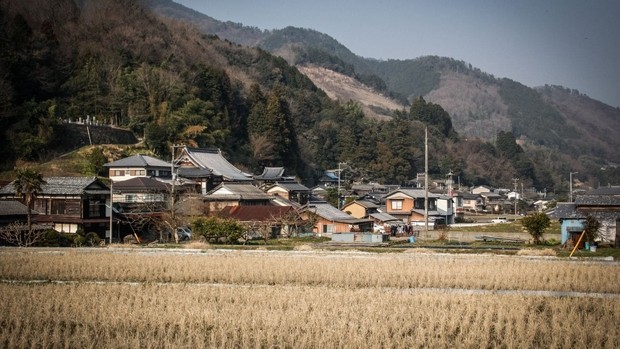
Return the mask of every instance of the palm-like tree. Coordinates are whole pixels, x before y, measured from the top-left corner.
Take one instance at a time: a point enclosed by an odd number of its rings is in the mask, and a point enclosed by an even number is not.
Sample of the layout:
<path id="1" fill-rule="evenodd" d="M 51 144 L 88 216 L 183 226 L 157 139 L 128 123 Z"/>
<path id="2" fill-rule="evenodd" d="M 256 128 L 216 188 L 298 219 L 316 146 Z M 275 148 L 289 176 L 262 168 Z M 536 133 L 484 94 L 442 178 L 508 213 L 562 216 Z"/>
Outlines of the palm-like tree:
<path id="1" fill-rule="evenodd" d="M 26 168 L 26 169 L 17 169 L 17 177 L 13 184 L 17 196 L 22 197 L 27 207 L 27 220 L 29 232 L 32 232 L 31 214 L 32 208 L 32 204 L 37 195 L 42 189 L 42 185 L 46 183 L 41 174 L 35 170 Z"/>

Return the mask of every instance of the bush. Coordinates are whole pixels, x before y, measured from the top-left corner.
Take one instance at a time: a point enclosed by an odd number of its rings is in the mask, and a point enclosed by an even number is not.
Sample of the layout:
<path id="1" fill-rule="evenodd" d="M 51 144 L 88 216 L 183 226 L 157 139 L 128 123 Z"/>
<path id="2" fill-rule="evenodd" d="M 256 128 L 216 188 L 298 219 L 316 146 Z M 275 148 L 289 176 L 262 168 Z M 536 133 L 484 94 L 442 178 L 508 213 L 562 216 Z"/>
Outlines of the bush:
<path id="1" fill-rule="evenodd" d="M 534 239 L 535 244 L 540 244 L 543 234 L 546 228 L 550 227 L 550 220 L 548 216 L 544 213 L 534 213 L 536 214 L 529 215 L 525 217 L 521 220 L 521 223 L 526 230 L 530 233 Z"/>
<path id="2" fill-rule="evenodd" d="M 73 234 L 68 234 L 60 233 L 52 229 L 48 229 L 44 234 L 43 239 L 39 242 L 38 246 L 47 247 L 69 247 L 74 245 L 74 241 L 75 235 Z"/>
<path id="3" fill-rule="evenodd" d="M 86 234 L 85 239 L 85 245 L 94 247 L 95 246 L 99 246 L 101 241 L 101 239 L 98 234 L 94 232 L 89 232 L 91 233 Z"/>
<path id="4" fill-rule="evenodd" d="M 192 232 L 195 237 L 202 236 L 208 241 L 214 241 L 218 242 L 223 239 L 228 243 L 236 243 L 246 229 L 247 228 L 234 219 L 224 219 L 216 217 L 209 217 L 207 218 L 199 218 L 192 223 Z"/>

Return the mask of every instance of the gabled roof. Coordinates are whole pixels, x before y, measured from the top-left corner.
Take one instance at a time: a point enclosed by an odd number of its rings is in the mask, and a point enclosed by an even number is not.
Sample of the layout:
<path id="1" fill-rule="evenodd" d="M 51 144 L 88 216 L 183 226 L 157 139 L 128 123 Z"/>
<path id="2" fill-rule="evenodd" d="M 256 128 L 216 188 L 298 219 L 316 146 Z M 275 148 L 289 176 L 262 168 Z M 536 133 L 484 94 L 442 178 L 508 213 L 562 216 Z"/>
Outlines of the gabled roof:
<path id="1" fill-rule="evenodd" d="M 271 202 L 273 205 L 282 206 L 290 206 L 296 208 L 300 208 L 302 205 L 300 203 L 290 200 L 286 199 L 283 197 L 278 195 L 274 195 Z"/>
<path id="2" fill-rule="evenodd" d="M 115 182 L 114 181 L 113 188 L 114 191 L 127 192 L 165 192 L 168 190 L 168 186 L 162 182 L 148 177 L 137 177 L 123 181 Z"/>
<path id="3" fill-rule="evenodd" d="M 284 189 L 289 192 L 296 191 L 310 192 L 311 191 L 309 188 L 302 184 L 295 182 L 279 182 L 277 183 L 272 185 L 267 188 L 267 191 L 273 189 L 271 188 L 280 187 Z"/>
<path id="4" fill-rule="evenodd" d="M 258 205 L 260 206 L 226 206 L 219 214 L 220 217 L 229 217 L 243 222 L 254 221 L 267 221 L 275 219 L 279 219 L 288 214 L 295 212 L 295 207 L 287 206 Z"/>
<path id="5" fill-rule="evenodd" d="M 369 216 L 374 219 L 383 222 L 390 222 L 397 221 L 402 222 L 402 220 L 395 217 L 389 214 L 385 213 L 373 213 L 369 215 Z"/>
<path id="6" fill-rule="evenodd" d="M 118 167 L 148 167 L 167 168 L 171 168 L 171 163 L 149 156 L 140 154 L 135 155 L 104 164 L 104 167 L 111 167 L 109 168 Z"/>
<path id="7" fill-rule="evenodd" d="M 0 200 L 0 216 L 27 215 L 28 211 L 27 206 L 18 201 L 12 200 Z M 33 213 L 37 213 L 33 211 Z"/>
<path id="8" fill-rule="evenodd" d="M 187 155 L 192 162 L 198 167 L 205 169 L 209 169 L 215 176 L 222 176 L 225 181 L 252 181 L 252 176 L 241 171 L 224 158 L 220 150 L 218 149 L 194 148 L 184 147 L 182 156 Z"/>
<path id="9" fill-rule="evenodd" d="M 338 222 L 344 222 L 352 224 L 373 221 L 368 219 L 357 219 L 340 210 L 339 210 L 328 203 L 311 203 L 306 206 L 305 210 L 313 213 L 327 220 Z"/>
<path id="10" fill-rule="evenodd" d="M 357 204 L 367 209 L 372 208 L 376 209 L 377 208 L 380 206 L 370 201 L 364 200 L 355 200 L 343 206 L 343 209 L 351 205 L 356 204 Z"/>
<path id="11" fill-rule="evenodd" d="M 263 180 L 277 180 L 283 177 L 285 171 L 283 167 L 265 167 L 261 175 L 255 176 L 256 179 Z"/>
<path id="12" fill-rule="evenodd" d="M 561 219 L 576 219 L 585 218 L 584 216 L 576 211 L 576 205 L 573 203 L 558 203 L 554 210 L 550 215 L 552 218 Z"/>
<path id="13" fill-rule="evenodd" d="M 250 183 L 233 183 L 222 183 L 205 195 L 206 198 L 217 199 L 251 200 L 271 200 L 272 196 L 264 192 Z"/>
<path id="14" fill-rule="evenodd" d="M 109 193 L 109 188 L 106 186 L 95 177 L 47 177 L 43 178 L 46 183 L 41 186 L 41 190 L 37 195 L 80 195 L 87 191 L 91 193 Z M 15 194 L 14 181 L 0 189 L 0 194 Z"/>
<path id="15" fill-rule="evenodd" d="M 386 197 L 386 198 L 390 198 L 395 195 L 400 194 L 402 194 L 397 196 L 399 197 L 406 196 L 413 198 L 423 198 L 425 197 L 425 193 L 424 189 L 399 189 L 389 193 Z M 428 194 L 429 199 L 430 198 L 437 198 L 441 196 L 430 192 Z"/>
<path id="16" fill-rule="evenodd" d="M 481 196 L 480 194 L 462 193 L 461 195 L 464 200 L 478 200 L 476 199 L 481 198 Z"/>

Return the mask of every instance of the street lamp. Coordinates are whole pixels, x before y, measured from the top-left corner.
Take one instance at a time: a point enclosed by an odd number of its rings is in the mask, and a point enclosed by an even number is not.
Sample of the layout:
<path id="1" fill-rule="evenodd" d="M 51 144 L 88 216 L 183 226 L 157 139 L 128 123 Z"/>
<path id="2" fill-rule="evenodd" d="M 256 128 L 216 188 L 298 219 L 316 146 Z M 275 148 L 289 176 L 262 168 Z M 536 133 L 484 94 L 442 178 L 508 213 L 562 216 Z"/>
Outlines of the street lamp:
<path id="1" fill-rule="evenodd" d="M 340 197 L 340 190 L 341 172 L 341 165 L 347 165 L 347 163 L 345 162 L 339 162 L 338 165 L 338 183 L 337 202 L 337 207 L 340 211 L 341 206 Z"/>
<path id="2" fill-rule="evenodd" d="M 569 186 L 570 198 L 570 202 L 573 202 L 573 192 L 572 185 L 573 187 L 573 182 L 572 178 L 573 174 L 578 174 L 578 172 L 570 172 L 569 179 Z"/>

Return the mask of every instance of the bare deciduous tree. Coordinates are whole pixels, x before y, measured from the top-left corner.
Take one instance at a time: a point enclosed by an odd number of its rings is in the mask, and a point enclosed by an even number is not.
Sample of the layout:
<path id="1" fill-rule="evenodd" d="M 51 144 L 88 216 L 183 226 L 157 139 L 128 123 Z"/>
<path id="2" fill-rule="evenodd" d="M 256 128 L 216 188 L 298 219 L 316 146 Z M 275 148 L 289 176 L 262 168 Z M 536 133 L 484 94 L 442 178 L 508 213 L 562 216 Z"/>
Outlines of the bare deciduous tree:
<path id="1" fill-rule="evenodd" d="M 25 224 L 17 222 L 14 222 L 5 227 L 0 230 L 0 238 L 10 244 L 15 245 L 21 247 L 26 247 L 31 246 L 35 244 L 43 238 L 43 231 L 35 229 L 33 229 Z"/>

